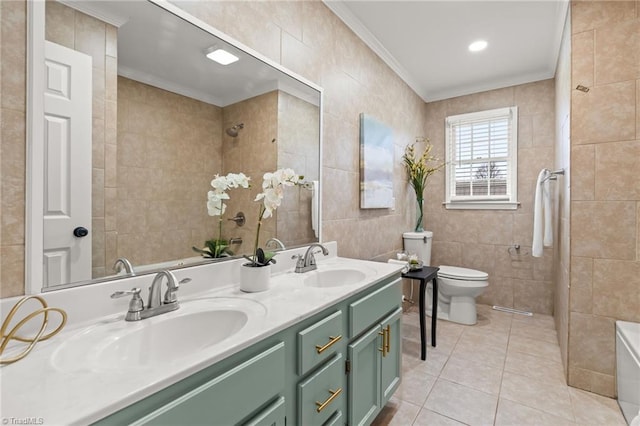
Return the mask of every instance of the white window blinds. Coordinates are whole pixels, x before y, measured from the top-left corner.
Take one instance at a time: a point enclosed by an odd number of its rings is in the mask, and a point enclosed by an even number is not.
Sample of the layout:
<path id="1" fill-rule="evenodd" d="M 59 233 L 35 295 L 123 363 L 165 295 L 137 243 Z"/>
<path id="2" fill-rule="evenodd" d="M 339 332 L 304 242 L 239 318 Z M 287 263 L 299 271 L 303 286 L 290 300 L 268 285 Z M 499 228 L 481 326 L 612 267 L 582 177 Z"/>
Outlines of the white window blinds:
<path id="1" fill-rule="evenodd" d="M 512 107 L 448 117 L 446 121 L 447 135 L 447 203 L 475 203 L 480 202 L 499 203 L 503 202 L 512 203 L 517 202 L 515 195 L 517 184 L 516 180 L 517 176 L 517 107 Z"/>

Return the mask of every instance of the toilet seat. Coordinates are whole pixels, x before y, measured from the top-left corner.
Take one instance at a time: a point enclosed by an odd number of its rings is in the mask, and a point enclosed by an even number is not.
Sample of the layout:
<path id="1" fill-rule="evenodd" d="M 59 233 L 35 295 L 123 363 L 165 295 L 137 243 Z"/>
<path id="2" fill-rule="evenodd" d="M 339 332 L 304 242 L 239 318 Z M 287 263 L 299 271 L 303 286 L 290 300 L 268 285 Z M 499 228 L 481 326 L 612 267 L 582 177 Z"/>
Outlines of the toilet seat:
<path id="1" fill-rule="evenodd" d="M 439 266 L 438 277 L 464 281 L 488 281 L 488 274 L 484 272 L 466 268 L 443 265 Z"/>

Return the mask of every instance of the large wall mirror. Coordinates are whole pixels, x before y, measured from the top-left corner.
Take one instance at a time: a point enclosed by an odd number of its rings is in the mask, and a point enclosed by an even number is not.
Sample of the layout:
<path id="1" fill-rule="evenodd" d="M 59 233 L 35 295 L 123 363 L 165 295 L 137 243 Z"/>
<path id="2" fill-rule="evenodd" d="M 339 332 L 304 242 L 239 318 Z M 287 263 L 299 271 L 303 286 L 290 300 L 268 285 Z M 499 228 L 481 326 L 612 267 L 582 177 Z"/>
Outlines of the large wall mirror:
<path id="1" fill-rule="evenodd" d="M 45 67 L 43 147 L 41 164 L 27 164 L 27 171 L 45 180 L 40 192 L 31 188 L 26 197 L 41 196 L 43 218 L 26 222 L 28 236 L 42 228 L 42 257 L 27 249 L 27 280 L 41 277 L 43 291 L 117 278 L 126 273 L 118 259 L 127 258 L 137 275 L 165 268 L 177 268 L 208 261 L 192 248 L 203 248 L 207 239 L 227 239 L 235 256 L 252 252 L 259 206 L 253 199 L 261 190 L 263 173 L 287 167 L 304 176 L 305 185 L 289 188 L 274 217 L 262 222 L 260 245 L 275 237 L 288 247 L 320 241 L 320 210 L 319 201 L 321 122 L 321 89 L 256 54 L 170 4 L 147 0 L 113 1 L 60 1 L 47 1 L 44 14 Z M 213 176 L 241 172 L 251 177 L 251 189 L 230 189 L 224 216 L 209 216 L 206 204 Z M 239 59 L 227 66 L 210 60 L 206 54 L 221 48 Z M 27 292 L 41 291 L 36 281 L 27 284 Z"/>

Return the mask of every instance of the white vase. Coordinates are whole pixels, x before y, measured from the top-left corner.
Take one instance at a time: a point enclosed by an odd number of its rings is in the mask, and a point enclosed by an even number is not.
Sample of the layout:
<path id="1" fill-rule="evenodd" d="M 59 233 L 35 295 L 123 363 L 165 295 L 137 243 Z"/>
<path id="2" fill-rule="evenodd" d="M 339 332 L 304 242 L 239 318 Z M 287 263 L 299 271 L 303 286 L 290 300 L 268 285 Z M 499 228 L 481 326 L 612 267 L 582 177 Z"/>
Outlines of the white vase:
<path id="1" fill-rule="evenodd" d="M 251 266 L 251 264 L 241 265 L 240 274 L 240 290 L 246 292 L 260 292 L 268 290 L 270 288 L 271 264 L 259 267 Z"/>

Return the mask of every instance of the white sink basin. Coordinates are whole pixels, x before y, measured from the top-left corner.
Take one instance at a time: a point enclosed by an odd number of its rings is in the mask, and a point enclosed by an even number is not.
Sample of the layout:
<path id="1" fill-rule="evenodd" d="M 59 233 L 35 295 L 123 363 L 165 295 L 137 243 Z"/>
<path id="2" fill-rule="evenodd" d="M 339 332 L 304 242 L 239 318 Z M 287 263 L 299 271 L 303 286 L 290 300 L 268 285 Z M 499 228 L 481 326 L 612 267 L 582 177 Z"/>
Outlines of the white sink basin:
<path id="1" fill-rule="evenodd" d="M 367 274 L 363 270 L 348 268 L 334 268 L 336 269 L 318 270 L 306 273 L 308 276 L 304 278 L 304 284 L 313 287 L 334 287 L 352 285 L 360 282 L 366 278 Z"/>
<path id="2" fill-rule="evenodd" d="M 179 310 L 136 322 L 125 322 L 121 317 L 85 328 L 69 338 L 54 352 L 52 360 L 54 366 L 60 370 L 72 372 L 77 371 L 122 370 L 152 368 L 159 365 L 175 361 L 222 342 L 239 332 L 250 322 L 254 322 L 266 313 L 264 306 L 251 300 L 227 298 L 209 298 L 182 303 Z"/>

